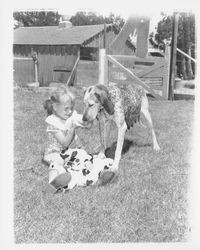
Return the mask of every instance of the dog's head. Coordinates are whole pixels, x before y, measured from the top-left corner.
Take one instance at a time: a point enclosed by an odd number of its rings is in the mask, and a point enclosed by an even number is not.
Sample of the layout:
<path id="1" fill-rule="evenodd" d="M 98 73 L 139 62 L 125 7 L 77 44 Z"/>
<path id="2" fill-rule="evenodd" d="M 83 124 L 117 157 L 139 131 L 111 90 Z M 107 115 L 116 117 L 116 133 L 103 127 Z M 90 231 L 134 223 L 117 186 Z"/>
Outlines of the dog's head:
<path id="1" fill-rule="evenodd" d="M 112 115 L 114 112 L 114 106 L 112 102 L 108 99 L 108 90 L 106 86 L 104 85 L 97 85 L 95 86 L 91 86 L 86 89 L 84 97 L 84 104 L 85 106 L 83 116 L 83 121 L 87 121 L 90 122 L 94 121 L 98 114 L 102 106 L 105 109 L 108 114 Z"/>

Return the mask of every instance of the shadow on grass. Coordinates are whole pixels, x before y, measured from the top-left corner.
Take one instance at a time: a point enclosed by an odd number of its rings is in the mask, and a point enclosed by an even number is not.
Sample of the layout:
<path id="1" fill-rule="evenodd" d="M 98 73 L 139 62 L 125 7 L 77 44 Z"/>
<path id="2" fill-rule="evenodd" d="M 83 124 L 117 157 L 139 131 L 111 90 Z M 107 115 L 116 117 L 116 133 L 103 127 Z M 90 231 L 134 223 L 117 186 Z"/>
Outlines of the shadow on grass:
<path id="1" fill-rule="evenodd" d="M 152 145 L 149 143 L 144 144 L 138 143 L 128 139 L 125 139 L 123 145 L 122 151 L 122 155 L 126 154 L 129 150 L 130 148 L 134 146 L 139 147 L 147 147 Z M 105 153 L 106 157 L 114 159 L 115 151 L 116 151 L 117 141 L 116 141 L 114 142 L 113 142 L 111 146 L 107 148 L 106 147 Z"/>

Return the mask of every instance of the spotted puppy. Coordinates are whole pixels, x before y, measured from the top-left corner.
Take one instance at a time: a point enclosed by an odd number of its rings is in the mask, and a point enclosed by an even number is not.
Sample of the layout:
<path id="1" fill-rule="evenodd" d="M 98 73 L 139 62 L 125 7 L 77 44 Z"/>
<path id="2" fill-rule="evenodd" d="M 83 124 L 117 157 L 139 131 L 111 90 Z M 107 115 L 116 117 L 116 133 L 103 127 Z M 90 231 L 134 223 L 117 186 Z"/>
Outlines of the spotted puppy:
<path id="1" fill-rule="evenodd" d="M 100 133 L 102 149 L 105 150 L 106 146 L 107 146 L 106 141 L 107 140 L 110 127 L 110 120 L 112 120 L 116 123 L 118 130 L 117 148 L 116 148 L 113 166 L 112 165 L 112 170 L 115 171 L 118 169 L 119 162 L 121 158 L 121 154 L 126 130 L 133 126 L 135 122 L 140 121 L 140 115 L 142 112 L 146 119 L 151 129 L 152 136 L 153 140 L 153 147 L 156 151 L 160 150 L 153 127 L 151 116 L 149 112 L 149 105 L 147 97 L 145 92 L 143 88 L 138 86 L 137 87 L 132 84 L 123 84 L 109 83 L 109 86 L 101 85 L 97 85 L 88 87 L 85 93 L 84 98 L 84 102 L 85 106 L 83 116 L 83 121 L 92 122 L 97 118 L 104 123 L 104 132 L 100 128 Z M 102 131 L 103 133 L 104 136 L 102 138 Z"/>

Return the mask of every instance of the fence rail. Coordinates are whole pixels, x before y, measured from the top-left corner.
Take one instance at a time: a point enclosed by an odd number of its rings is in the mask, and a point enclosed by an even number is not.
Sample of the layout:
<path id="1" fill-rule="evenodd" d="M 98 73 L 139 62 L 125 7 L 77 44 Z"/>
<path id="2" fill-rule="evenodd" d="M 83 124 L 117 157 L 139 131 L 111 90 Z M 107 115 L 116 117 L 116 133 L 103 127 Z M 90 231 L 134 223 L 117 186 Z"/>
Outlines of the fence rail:
<path id="1" fill-rule="evenodd" d="M 177 47 L 177 51 L 183 55 L 191 60 L 196 63 L 196 60 L 192 57 L 187 54 L 178 48 Z"/>

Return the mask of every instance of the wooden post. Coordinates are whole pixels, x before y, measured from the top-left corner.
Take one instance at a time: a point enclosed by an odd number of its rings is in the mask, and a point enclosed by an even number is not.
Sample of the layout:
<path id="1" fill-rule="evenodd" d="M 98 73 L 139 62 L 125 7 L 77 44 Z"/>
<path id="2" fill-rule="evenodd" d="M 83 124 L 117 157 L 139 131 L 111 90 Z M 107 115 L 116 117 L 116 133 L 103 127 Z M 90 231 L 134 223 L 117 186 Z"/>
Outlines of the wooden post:
<path id="1" fill-rule="evenodd" d="M 35 82 L 38 83 L 38 61 L 34 61 L 35 71 Z"/>
<path id="2" fill-rule="evenodd" d="M 138 21 L 137 34 L 136 51 L 136 55 L 137 57 L 146 58 L 148 53 L 148 43 L 150 20 L 149 18 L 140 18 L 142 19 Z"/>
<path id="3" fill-rule="evenodd" d="M 103 48 L 99 50 L 99 84 L 102 84 L 107 85 L 108 83 L 108 60 L 106 54 L 106 23 L 104 23 L 104 29 L 103 44 Z"/>
<path id="4" fill-rule="evenodd" d="M 103 43 L 103 48 L 106 49 L 106 23 L 104 21 L 104 30 Z"/>
<path id="5" fill-rule="evenodd" d="M 34 65 L 34 69 L 35 83 L 36 86 L 39 86 L 38 75 L 38 58 L 37 53 L 32 50 L 34 49 L 31 49 L 31 52 Z"/>
<path id="6" fill-rule="evenodd" d="M 178 26 L 178 13 L 174 13 L 173 16 L 173 24 L 172 37 L 171 50 L 170 67 L 169 84 L 169 100 L 174 100 L 174 86 L 176 65 L 176 56 L 177 44 Z"/>
<path id="7" fill-rule="evenodd" d="M 166 62 L 164 67 L 163 78 L 163 97 L 166 99 L 164 100 L 168 100 L 169 94 L 169 77 L 170 61 L 170 48 L 168 42 L 166 42 L 165 53 L 165 58 Z"/>
<path id="8" fill-rule="evenodd" d="M 106 49 L 100 49 L 99 56 L 99 84 L 103 84 L 107 85 L 108 83 L 108 62 L 106 54 Z"/>
<path id="9" fill-rule="evenodd" d="M 77 67 L 78 67 L 78 64 L 80 60 L 80 51 L 78 51 L 77 59 L 76 60 L 70 75 L 67 81 L 66 85 L 69 86 L 67 85 L 73 86 L 74 85 L 74 81 L 72 81 L 72 78 L 75 79 Z"/>

